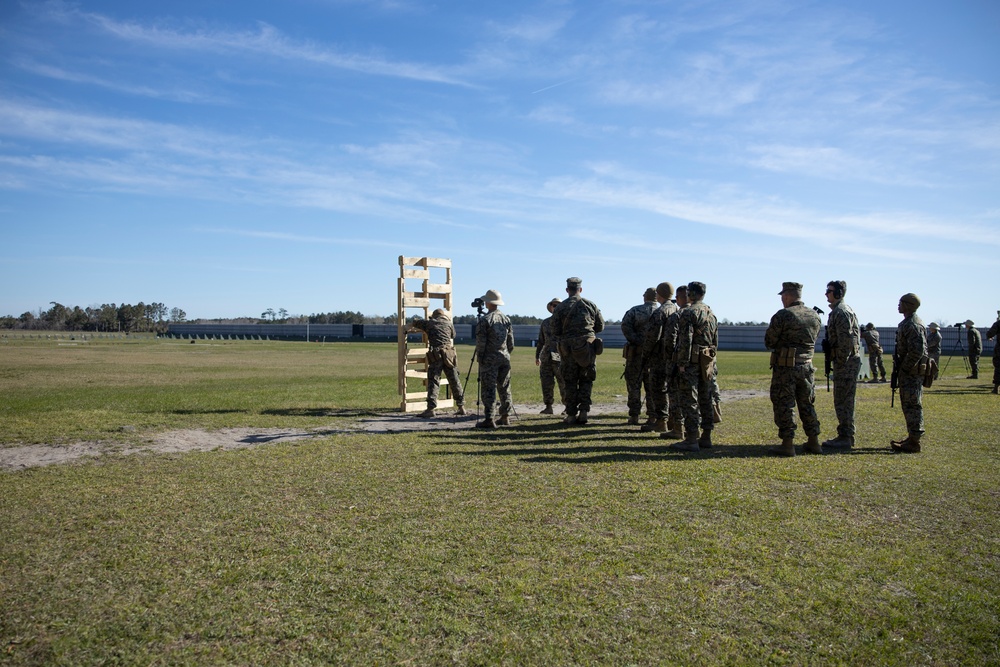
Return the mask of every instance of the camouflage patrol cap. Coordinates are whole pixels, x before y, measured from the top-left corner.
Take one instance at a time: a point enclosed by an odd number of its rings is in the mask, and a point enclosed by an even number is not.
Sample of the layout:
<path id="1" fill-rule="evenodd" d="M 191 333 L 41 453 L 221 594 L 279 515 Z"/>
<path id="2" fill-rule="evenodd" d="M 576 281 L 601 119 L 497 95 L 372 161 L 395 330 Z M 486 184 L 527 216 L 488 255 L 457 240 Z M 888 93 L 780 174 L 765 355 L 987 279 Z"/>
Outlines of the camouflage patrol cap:
<path id="1" fill-rule="evenodd" d="M 871 330 L 875 328 L 873 323 L 867 323 L 865 327 L 866 330 Z"/>
<path id="2" fill-rule="evenodd" d="M 705 284 L 701 282 L 696 281 L 692 281 L 687 284 L 687 294 L 697 294 L 703 296 L 705 295 L 707 289 Z"/>
<path id="3" fill-rule="evenodd" d="M 431 317 L 437 319 L 442 317 L 442 316 L 446 317 L 447 313 L 444 309 L 440 308 L 436 308 L 432 313 Z"/>
<path id="4" fill-rule="evenodd" d="M 658 284 L 655 290 L 655 294 L 659 295 L 665 299 L 670 299 L 674 294 L 674 290 L 673 285 L 669 282 L 665 281 Z"/>
<path id="5" fill-rule="evenodd" d="M 900 303 L 906 303 L 912 305 L 914 309 L 919 308 L 920 304 L 920 299 L 916 294 L 912 293 L 908 293 L 900 297 Z"/>
<path id="6" fill-rule="evenodd" d="M 578 277 L 571 277 L 566 279 L 567 288 L 578 288 L 582 287 L 582 280 Z"/>
<path id="7" fill-rule="evenodd" d="M 644 301 L 650 301 L 655 299 L 657 293 L 655 289 L 649 286 L 644 292 L 643 297 Z"/>
<path id="8" fill-rule="evenodd" d="M 780 295 L 786 292 L 793 292 L 797 293 L 801 295 L 803 287 L 802 283 L 792 282 L 782 282 L 783 289 L 778 294 Z"/>
<path id="9" fill-rule="evenodd" d="M 561 303 L 561 300 L 557 298 L 553 298 L 553 299 L 549 301 L 547 305 L 547 309 L 551 312 Z"/>

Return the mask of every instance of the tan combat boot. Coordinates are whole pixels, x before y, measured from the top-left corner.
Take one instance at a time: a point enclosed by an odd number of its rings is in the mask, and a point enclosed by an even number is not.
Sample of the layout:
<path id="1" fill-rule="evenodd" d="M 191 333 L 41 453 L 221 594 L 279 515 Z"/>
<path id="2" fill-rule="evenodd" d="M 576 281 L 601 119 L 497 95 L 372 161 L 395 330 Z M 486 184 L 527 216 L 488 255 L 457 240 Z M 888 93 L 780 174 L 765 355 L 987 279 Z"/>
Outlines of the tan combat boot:
<path id="1" fill-rule="evenodd" d="M 540 411 L 540 414 L 549 415 L 554 414 L 552 404 L 546 404 L 544 409 Z"/>
<path id="2" fill-rule="evenodd" d="M 627 425 L 639 425 L 639 416 L 637 415 L 629 415 L 627 423 Z"/>
<path id="3" fill-rule="evenodd" d="M 772 447 L 768 449 L 768 453 L 772 455 L 787 457 L 794 457 L 796 454 L 794 446 L 794 440 L 791 436 L 783 439 L 779 446 Z"/>
<path id="4" fill-rule="evenodd" d="M 899 451 L 903 453 L 920 453 L 921 449 L 921 435 L 910 435 L 908 439 L 901 444 Z"/>
<path id="5" fill-rule="evenodd" d="M 670 445 L 670 448 L 675 450 L 687 452 L 699 452 L 700 450 L 697 430 L 688 433 L 683 441 Z"/>
<path id="6" fill-rule="evenodd" d="M 662 433 L 667 431 L 666 421 L 661 418 L 650 423 L 644 424 L 640 429 L 641 432 L 655 432 Z"/>
<path id="7" fill-rule="evenodd" d="M 455 413 L 456 416 L 464 416 L 468 414 L 466 410 L 465 409 L 463 404 L 458 404 Z"/>
<path id="8" fill-rule="evenodd" d="M 421 418 L 432 418 L 436 416 L 436 411 L 432 408 L 428 408 L 417 416 Z"/>
<path id="9" fill-rule="evenodd" d="M 497 425 L 492 418 L 487 417 L 482 421 L 476 423 L 475 426 L 476 428 L 491 429 L 496 429 Z"/>
<path id="10" fill-rule="evenodd" d="M 818 435 L 810 435 L 804 446 L 804 453 L 817 454 L 822 454 L 823 452 L 822 447 L 818 439 Z"/>
<path id="11" fill-rule="evenodd" d="M 701 436 L 698 441 L 699 449 L 708 449 L 712 448 L 712 443 L 711 436 L 712 430 L 708 429 L 709 430 L 703 430 Z"/>
<path id="12" fill-rule="evenodd" d="M 497 420 L 497 425 L 502 426 L 508 426 L 510 423 L 508 415 L 501 415 L 498 421 Z"/>
<path id="13" fill-rule="evenodd" d="M 576 418 L 576 423 L 582 425 L 588 423 L 588 411 L 582 409 L 578 414 Z"/>

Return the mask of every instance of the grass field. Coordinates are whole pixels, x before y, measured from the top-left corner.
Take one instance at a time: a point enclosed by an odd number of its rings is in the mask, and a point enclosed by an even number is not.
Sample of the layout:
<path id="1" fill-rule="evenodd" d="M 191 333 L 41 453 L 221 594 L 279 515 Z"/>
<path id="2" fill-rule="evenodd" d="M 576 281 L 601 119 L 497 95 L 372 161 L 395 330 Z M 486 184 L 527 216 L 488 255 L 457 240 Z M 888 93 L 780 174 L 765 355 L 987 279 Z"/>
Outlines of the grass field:
<path id="1" fill-rule="evenodd" d="M 764 452 L 777 439 L 767 396 L 726 403 L 713 450 L 695 455 L 674 454 L 653 437 L 626 428 L 620 355 L 611 349 L 601 358 L 594 401 L 622 408 L 574 429 L 523 409 L 517 426 L 496 431 L 351 432 L 235 451 L 102 457 L 93 461 L 0 473 L 0 664 L 90 665 L 103 664 L 715 664 L 1000 665 L 1000 419 L 1000 403 L 986 382 L 965 381 L 960 358 L 925 396 L 926 445 L 921 455 L 891 455 L 887 441 L 904 435 L 902 412 L 890 408 L 888 385 L 859 387 L 857 448 L 848 454 L 773 459 Z M 394 344 L 318 344 L 247 341 L 97 341 L 74 344 L 35 340 L 0 344 L 0 444 L 140 441 L 164 430 L 225 427 L 341 429 L 363 416 L 397 409 Z M 766 354 L 722 353 L 721 389 L 764 390 L 769 386 Z M 541 399 L 531 350 L 514 352 L 514 402 L 535 404 Z M 825 438 L 836 430 L 831 397 L 822 387 L 816 398 Z M 470 350 L 458 350 L 465 375 Z"/>

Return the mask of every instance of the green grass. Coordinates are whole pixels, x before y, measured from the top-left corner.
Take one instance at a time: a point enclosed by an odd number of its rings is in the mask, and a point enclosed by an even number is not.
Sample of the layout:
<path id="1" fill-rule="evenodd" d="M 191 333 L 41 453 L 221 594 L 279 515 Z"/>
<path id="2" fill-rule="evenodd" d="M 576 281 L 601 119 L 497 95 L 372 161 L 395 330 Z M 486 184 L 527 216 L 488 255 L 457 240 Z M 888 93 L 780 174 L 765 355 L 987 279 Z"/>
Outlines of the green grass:
<path id="1" fill-rule="evenodd" d="M 1000 508 L 997 401 L 986 385 L 949 377 L 926 393 L 927 445 L 921 456 L 889 455 L 888 440 L 904 435 L 901 412 L 890 408 L 887 385 L 859 387 L 859 447 L 851 454 L 773 459 L 763 453 L 777 439 L 767 397 L 728 403 L 711 452 L 687 456 L 671 453 L 658 439 L 625 428 L 621 358 L 612 350 L 601 357 L 595 401 L 622 404 L 622 411 L 573 429 L 536 414 L 522 414 L 518 426 L 493 432 L 356 433 L 235 451 L 117 457 L 0 475 L 0 664 L 808 664 L 1000 664 Z M 3 438 L 6 444 L 137 437 L 174 427 L 276 426 L 302 428 L 340 425 L 357 415 L 397 408 L 394 346 L 385 344 L 199 343 L 194 345 L 0 345 Z M 768 389 L 766 354 L 724 353 L 720 358 L 722 389 Z M 515 402 L 539 402 L 532 351 L 517 350 L 513 361 Z M 821 388 L 816 398 L 825 437 L 835 431 L 831 395 Z M 460 349 L 463 377 L 470 356 Z"/>

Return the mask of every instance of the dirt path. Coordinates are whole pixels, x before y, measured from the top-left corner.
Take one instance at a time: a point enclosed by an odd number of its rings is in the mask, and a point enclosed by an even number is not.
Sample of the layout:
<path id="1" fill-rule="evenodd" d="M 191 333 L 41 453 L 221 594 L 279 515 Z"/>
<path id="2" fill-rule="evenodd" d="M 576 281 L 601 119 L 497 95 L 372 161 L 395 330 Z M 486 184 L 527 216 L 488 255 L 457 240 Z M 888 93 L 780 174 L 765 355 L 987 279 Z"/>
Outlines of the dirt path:
<path id="1" fill-rule="evenodd" d="M 336 430 L 321 428 L 305 430 L 270 428 L 271 429 L 234 428 L 209 431 L 192 429 L 168 431 L 157 435 L 147 442 L 125 443 L 83 442 L 66 445 L 29 445 L 0 449 L 0 473 L 110 455 L 130 455 L 144 453 L 179 453 L 197 451 L 230 450 L 330 436 L 339 433 L 365 432 L 379 433 L 473 429 L 477 416 L 454 417 L 450 411 L 443 411 L 437 418 L 421 419 L 414 413 L 394 412 L 359 418 L 353 426 Z M 763 396 L 768 396 L 764 391 L 722 391 L 723 402 Z M 590 413 L 596 416 L 625 412 L 625 403 L 594 405 Z M 542 403 L 515 405 L 516 412 L 535 415 L 543 408 Z"/>

